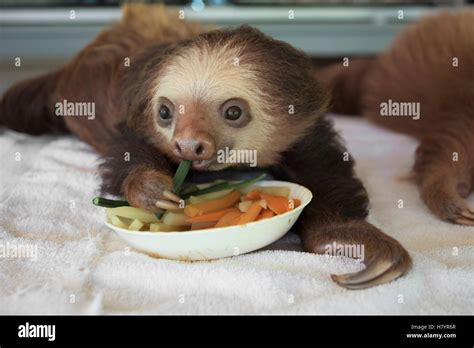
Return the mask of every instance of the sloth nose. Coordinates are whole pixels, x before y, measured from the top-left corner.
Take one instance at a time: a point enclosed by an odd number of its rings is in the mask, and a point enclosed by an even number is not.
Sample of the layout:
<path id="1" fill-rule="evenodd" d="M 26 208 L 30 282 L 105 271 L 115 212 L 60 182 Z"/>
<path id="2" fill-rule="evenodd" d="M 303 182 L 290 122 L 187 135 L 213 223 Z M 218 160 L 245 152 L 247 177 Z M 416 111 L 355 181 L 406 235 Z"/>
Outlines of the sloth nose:
<path id="1" fill-rule="evenodd" d="M 183 159 L 188 160 L 205 160 L 210 158 L 213 156 L 215 147 L 213 141 L 207 137 L 203 136 L 199 136 L 192 138 L 183 138 L 175 139 L 173 145 L 174 151 L 177 156 Z"/>

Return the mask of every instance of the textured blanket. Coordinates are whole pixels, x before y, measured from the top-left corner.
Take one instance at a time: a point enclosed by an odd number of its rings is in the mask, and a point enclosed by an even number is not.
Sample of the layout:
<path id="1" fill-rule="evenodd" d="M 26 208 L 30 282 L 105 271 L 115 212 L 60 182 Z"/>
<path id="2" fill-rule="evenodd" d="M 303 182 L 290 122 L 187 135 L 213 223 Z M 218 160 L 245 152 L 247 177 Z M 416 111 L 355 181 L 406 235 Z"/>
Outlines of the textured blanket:
<path id="1" fill-rule="evenodd" d="M 125 313 L 190 314 L 283 314 L 469 314 L 474 312 L 474 228 L 457 226 L 442 222 L 433 216 L 420 200 L 416 186 L 408 179 L 416 146 L 415 140 L 379 129 L 360 119 L 335 117 L 336 124 L 357 162 L 356 171 L 365 184 L 371 199 L 370 221 L 403 244 L 413 257 L 414 267 L 408 275 L 391 283 L 366 290 L 351 291 L 341 288 L 330 280 L 329 274 L 351 272 L 364 267 L 357 261 L 341 257 L 322 256 L 301 252 L 298 237 L 291 233 L 267 248 L 245 255 L 207 262 L 188 263 L 153 258 L 132 249 L 104 225 L 104 210 L 91 205 L 91 200 L 97 193 L 99 181 L 96 171 L 98 156 L 87 146 L 71 136 L 57 137 L 33 137 L 5 130 L 0 132 L 0 314 L 108 314 Z"/>

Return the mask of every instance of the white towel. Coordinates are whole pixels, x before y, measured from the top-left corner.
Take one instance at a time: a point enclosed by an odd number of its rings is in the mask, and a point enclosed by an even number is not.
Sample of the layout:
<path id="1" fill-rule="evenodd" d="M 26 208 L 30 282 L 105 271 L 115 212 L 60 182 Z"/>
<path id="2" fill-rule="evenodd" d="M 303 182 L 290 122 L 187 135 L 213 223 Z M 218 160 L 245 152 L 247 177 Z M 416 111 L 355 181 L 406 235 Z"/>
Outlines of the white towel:
<path id="1" fill-rule="evenodd" d="M 361 291 L 348 291 L 330 281 L 329 274 L 355 271 L 364 267 L 356 261 L 340 257 L 323 256 L 301 252 L 298 237 L 291 233 L 267 248 L 246 255 L 207 262 L 188 263 L 153 258 L 132 249 L 103 224 L 104 211 L 90 204 L 100 183 L 95 169 L 99 158 L 89 147 L 71 136 L 54 137 L 50 136 L 33 137 L 4 130 L 0 136 L 0 314 L 108 314 L 123 313 L 190 314 L 282 314 L 472 314 L 474 310 L 474 271 L 473 266 L 474 244 L 474 228 L 458 226 L 442 222 L 433 216 L 420 200 L 416 185 L 402 178 L 410 174 L 416 142 L 412 139 L 377 128 L 360 119 L 336 117 L 335 122 L 357 162 L 356 171 L 368 190 L 371 200 L 370 221 L 403 244 L 413 257 L 414 267 L 408 275 L 391 283 Z M 21 257 L 15 256 L 14 251 L 24 253 Z M 403 208 L 398 208 L 399 200 L 403 200 Z"/>

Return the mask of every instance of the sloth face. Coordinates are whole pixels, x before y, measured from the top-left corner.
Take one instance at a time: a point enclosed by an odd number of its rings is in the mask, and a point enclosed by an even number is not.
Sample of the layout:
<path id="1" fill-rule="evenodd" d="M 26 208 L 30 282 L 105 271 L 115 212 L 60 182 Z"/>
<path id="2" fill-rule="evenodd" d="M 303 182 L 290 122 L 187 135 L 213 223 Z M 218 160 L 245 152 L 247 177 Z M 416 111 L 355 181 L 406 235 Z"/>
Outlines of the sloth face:
<path id="1" fill-rule="evenodd" d="M 257 154 L 258 166 L 263 167 L 277 163 L 282 153 L 301 137 L 325 107 L 325 97 L 311 73 L 312 69 L 310 60 L 305 55 L 288 45 L 265 36 L 255 29 L 243 27 L 233 30 L 219 30 L 203 34 L 170 50 L 150 74 L 151 78 L 144 84 L 149 90 L 146 111 L 148 120 L 146 130 L 149 139 L 169 157 L 176 162 L 183 159 L 192 160 L 195 170 L 219 170 L 237 164 L 218 160 L 218 153 L 226 150 L 251 151 Z"/>

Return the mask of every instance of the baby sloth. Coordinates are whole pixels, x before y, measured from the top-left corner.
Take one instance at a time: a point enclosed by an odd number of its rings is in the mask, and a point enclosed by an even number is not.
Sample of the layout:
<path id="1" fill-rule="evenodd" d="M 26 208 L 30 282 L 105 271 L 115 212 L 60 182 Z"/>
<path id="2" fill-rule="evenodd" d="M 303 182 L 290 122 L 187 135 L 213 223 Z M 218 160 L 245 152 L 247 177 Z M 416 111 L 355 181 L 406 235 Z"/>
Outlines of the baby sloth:
<path id="1" fill-rule="evenodd" d="M 433 213 L 442 220 L 466 226 L 474 226 L 474 211 L 465 200 L 473 191 L 474 187 L 474 9 L 444 12 L 428 16 L 404 29 L 396 38 L 389 50 L 374 58 L 351 60 L 349 66 L 333 65 L 319 72 L 319 76 L 333 87 L 334 110 L 341 113 L 362 114 L 377 124 L 414 137 L 420 141 L 415 156 L 413 176 L 419 186 L 421 198 Z M 388 114 L 383 107 L 390 104 L 408 111 Z"/>
<path id="2" fill-rule="evenodd" d="M 103 192 L 125 196 L 131 205 L 156 211 L 179 199 L 171 192 L 172 176 L 180 160 L 193 160 L 193 171 L 217 171 L 245 166 L 216 161 L 218 149 L 255 150 L 258 155 L 258 167 L 279 179 L 298 183 L 307 187 L 313 192 L 314 200 L 304 211 L 296 227 L 306 251 L 321 254 L 327 253 L 327 245 L 359 244 L 364 246 L 366 268 L 360 272 L 331 276 L 334 281 L 347 289 L 360 289 L 390 281 L 406 273 L 411 265 L 410 256 L 399 243 L 365 220 L 368 213 L 368 196 L 362 184 L 354 175 L 353 163 L 329 121 L 323 117 L 328 104 L 328 95 L 314 76 L 311 61 L 306 55 L 283 42 L 275 40 L 248 26 L 232 29 L 208 30 L 196 24 L 178 19 L 178 14 L 159 7 L 128 6 L 122 22 L 103 32 L 64 68 L 48 75 L 19 83 L 8 90 L 2 99 L 0 123 L 12 129 L 33 134 L 49 132 L 72 132 L 104 155 L 102 167 Z M 95 120 L 80 117 L 58 117 L 54 115 L 54 104 L 65 100 L 72 102 L 95 102 Z"/>

